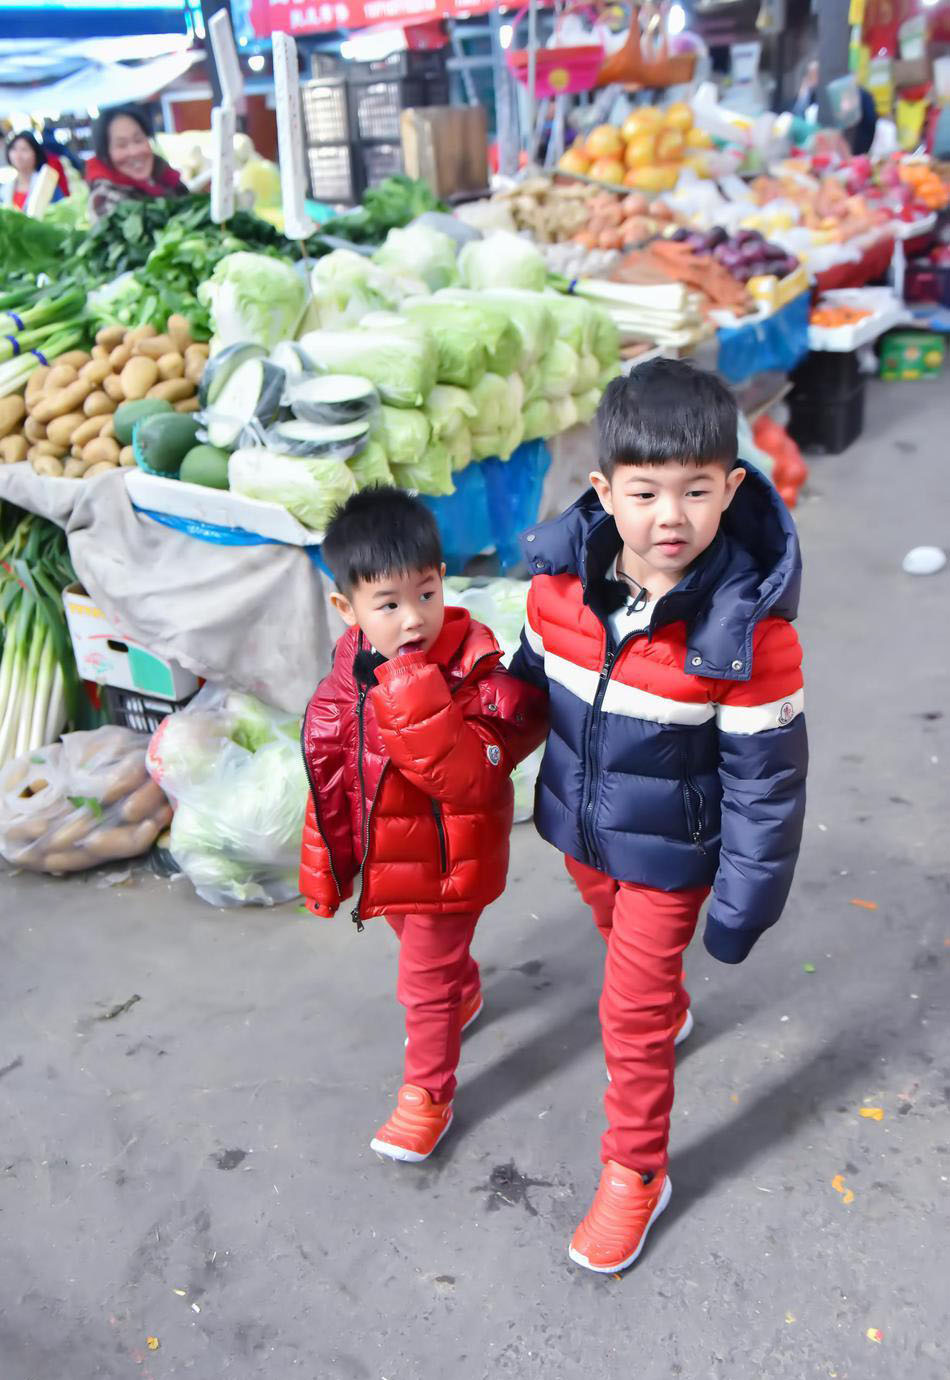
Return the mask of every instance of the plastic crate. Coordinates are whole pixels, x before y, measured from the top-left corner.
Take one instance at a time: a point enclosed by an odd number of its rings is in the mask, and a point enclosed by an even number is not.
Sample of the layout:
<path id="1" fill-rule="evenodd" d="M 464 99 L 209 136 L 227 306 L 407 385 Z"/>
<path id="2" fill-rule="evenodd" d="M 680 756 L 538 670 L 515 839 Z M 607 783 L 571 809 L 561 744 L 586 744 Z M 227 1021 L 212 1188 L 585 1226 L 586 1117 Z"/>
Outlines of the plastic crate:
<path id="1" fill-rule="evenodd" d="M 844 352 L 819 351 L 810 353 L 791 375 L 796 390 L 818 402 L 835 402 L 849 399 L 854 393 L 862 377 L 860 371 L 856 351 Z"/>
<path id="2" fill-rule="evenodd" d="M 181 709 L 190 702 L 191 695 L 177 702 L 159 699 L 112 687 L 106 685 L 103 689 L 103 702 L 108 719 L 111 723 L 131 729 L 135 732 L 153 734 L 167 716 Z"/>
<path id="3" fill-rule="evenodd" d="M 309 144 L 344 143 L 350 139 L 350 126 L 346 84 L 342 79 L 334 81 L 319 81 L 302 84 L 301 89 L 303 116 L 306 139 Z"/>
<path id="4" fill-rule="evenodd" d="M 323 145 L 309 148 L 307 154 L 311 193 L 315 200 L 333 203 L 353 203 L 358 200 L 362 189 L 359 181 L 350 144 Z"/>
<path id="5" fill-rule="evenodd" d="M 362 156 L 364 181 L 366 186 L 376 185 L 387 177 L 403 172 L 403 156 L 401 143 L 362 144 L 360 151 Z"/>
<path id="6" fill-rule="evenodd" d="M 312 78 L 341 77 L 345 76 L 345 68 L 344 61 L 338 57 L 328 53 L 315 53 L 311 55 L 310 70 Z"/>
<path id="7" fill-rule="evenodd" d="M 400 112 L 407 107 L 426 104 L 426 84 L 418 79 L 387 80 L 350 84 L 350 102 L 351 122 L 355 138 L 362 140 L 398 140 L 400 136 Z"/>
<path id="8" fill-rule="evenodd" d="M 363 82 L 397 78 L 418 78 L 429 80 L 447 77 L 447 68 L 444 50 L 416 51 L 405 51 L 390 54 L 386 57 L 366 62 L 349 62 L 345 68 L 350 82 Z"/>
<path id="9" fill-rule="evenodd" d="M 946 352 L 943 336 L 935 332 L 919 331 L 893 331 L 883 338 L 880 349 L 880 377 L 888 381 L 935 380 L 941 375 Z"/>
<path id="10" fill-rule="evenodd" d="M 860 376 L 860 381 L 850 394 L 837 400 L 819 399 L 801 392 L 794 392 L 789 399 L 790 415 L 787 431 L 803 451 L 823 451 L 830 454 L 839 454 L 856 441 L 863 432 L 864 420 L 865 380 Z"/>
<path id="11" fill-rule="evenodd" d="M 950 266 L 934 264 L 929 259 L 910 263 L 906 270 L 904 285 L 905 300 L 910 303 L 933 303 L 950 308 Z"/>

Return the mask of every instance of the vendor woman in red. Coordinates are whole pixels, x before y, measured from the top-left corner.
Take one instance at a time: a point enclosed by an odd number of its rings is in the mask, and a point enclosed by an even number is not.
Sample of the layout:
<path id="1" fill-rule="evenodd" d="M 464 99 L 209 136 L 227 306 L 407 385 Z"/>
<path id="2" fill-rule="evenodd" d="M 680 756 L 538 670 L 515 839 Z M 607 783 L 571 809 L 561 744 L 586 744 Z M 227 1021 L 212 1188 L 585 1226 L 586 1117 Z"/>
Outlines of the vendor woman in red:
<path id="1" fill-rule="evenodd" d="M 16 175 L 14 179 L 5 183 L 0 190 L 0 204 L 24 211 L 40 170 L 48 163 L 53 167 L 57 174 L 58 183 L 52 198 L 55 202 L 68 193 L 68 185 L 60 162 L 55 156 L 50 158 L 32 133 L 28 131 L 22 131 L 12 135 L 6 143 L 6 158 L 9 165 L 14 168 Z"/>
<path id="2" fill-rule="evenodd" d="M 90 210 L 93 220 L 98 220 L 122 200 L 182 196 L 188 192 L 178 173 L 153 152 L 150 142 L 151 130 L 148 118 L 141 108 L 132 105 L 107 109 L 97 119 L 93 134 L 94 155 L 86 163 L 86 179 L 90 185 Z"/>

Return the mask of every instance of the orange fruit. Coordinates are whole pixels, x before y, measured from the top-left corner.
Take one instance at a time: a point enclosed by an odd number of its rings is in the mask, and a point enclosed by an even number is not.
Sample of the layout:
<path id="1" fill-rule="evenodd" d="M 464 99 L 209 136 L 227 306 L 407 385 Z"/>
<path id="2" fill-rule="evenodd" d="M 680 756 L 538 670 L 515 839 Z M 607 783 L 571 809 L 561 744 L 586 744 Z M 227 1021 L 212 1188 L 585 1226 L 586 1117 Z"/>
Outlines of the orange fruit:
<path id="1" fill-rule="evenodd" d="M 587 137 L 585 144 L 585 151 L 588 157 L 595 160 L 604 159 L 618 159 L 622 157 L 624 142 L 619 129 L 611 125 L 601 125 L 594 128 Z"/>
<path id="2" fill-rule="evenodd" d="M 622 184 L 624 177 L 624 167 L 619 158 L 602 157 L 595 160 L 589 167 L 588 174 L 592 179 L 616 185 Z"/>

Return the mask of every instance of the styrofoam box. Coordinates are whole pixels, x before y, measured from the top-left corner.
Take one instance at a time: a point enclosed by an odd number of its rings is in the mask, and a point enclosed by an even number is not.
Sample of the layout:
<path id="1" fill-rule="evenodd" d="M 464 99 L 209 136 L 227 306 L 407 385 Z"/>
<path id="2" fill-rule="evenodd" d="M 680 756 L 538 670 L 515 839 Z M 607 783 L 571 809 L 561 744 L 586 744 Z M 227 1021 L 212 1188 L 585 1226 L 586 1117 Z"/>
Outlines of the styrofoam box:
<path id="1" fill-rule="evenodd" d="M 285 509 L 277 504 L 245 497 L 231 492 L 152 475 L 137 469 L 129 469 L 125 477 L 130 499 L 135 506 L 170 516 L 193 520 L 227 528 L 236 528 L 283 543 L 300 546 L 321 544 L 322 535 L 304 526 Z"/>
<path id="2" fill-rule="evenodd" d="M 64 608 L 80 678 L 119 689 L 135 691 L 174 701 L 186 698 L 197 690 L 200 679 L 174 661 L 158 656 L 130 637 L 100 609 L 79 584 L 72 584 L 63 593 Z"/>
<path id="3" fill-rule="evenodd" d="M 821 296 L 819 304 L 840 305 L 870 310 L 872 314 L 853 325 L 844 325 L 839 327 L 809 326 L 809 349 L 815 352 L 838 352 L 849 353 L 863 345 L 868 344 L 905 319 L 907 314 L 904 304 L 887 288 L 832 289 Z"/>

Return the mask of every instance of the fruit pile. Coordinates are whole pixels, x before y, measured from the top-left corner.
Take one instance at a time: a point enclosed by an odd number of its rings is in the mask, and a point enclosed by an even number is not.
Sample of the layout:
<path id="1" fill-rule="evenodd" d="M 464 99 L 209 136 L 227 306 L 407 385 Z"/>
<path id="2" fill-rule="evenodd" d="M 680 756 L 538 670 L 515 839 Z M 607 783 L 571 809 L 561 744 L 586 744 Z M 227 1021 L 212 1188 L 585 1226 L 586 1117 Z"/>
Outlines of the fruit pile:
<path id="1" fill-rule="evenodd" d="M 665 230 L 673 220 L 673 213 L 663 201 L 657 200 L 651 203 L 640 193 L 631 193 L 622 199 L 612 192 L 595 195 L 587 204 L 588 216 L 585 227 L 572 237 L 574 243 L 586 249 L 614 250 L 641 245 Z"/>
<path id="2" fill-rule="evenodd" d="M 833 305 L 829 303 L 820 303 L 810 311 L 810 325 L 832 328 L 857 324 L 871 316 L 872 312 L 867 309 L 861 309 L 844 305 Z"/>
<path id="3" fill-rule="evenodd" d="M 730 236 L 722 227 L 715 227 L 706 232 L 692 231 L 681 227 L 675 230 L 670 237 L 674 241 L 684 242 L 696 252 L 710 254 L 739 282 L 745 284 L 758 277 L 771 276 L 781 279 L 796 271 L 800 261 L 780 247 L 766 240 L 760 231 L 753 229 L 743 229 Z"/>
<path id="4" fill-rule="evenodd" d="M 676 102 L 663 109 L 651 106 L 638 107 L 626 119 L 620 128 L 606 124 L 595 127 L 582 142 L 580 138 L 562 157 L 558 165 L 562 171 L 588 176 L 594 180 L 650 193 L 666 191 L 674 187 L 683 168 L 690 167 L 702 175 L 706 172 L 703 151 L 714 147 L 709 136 L 694 127 L 692 110 L 686 102 Z"/>

